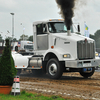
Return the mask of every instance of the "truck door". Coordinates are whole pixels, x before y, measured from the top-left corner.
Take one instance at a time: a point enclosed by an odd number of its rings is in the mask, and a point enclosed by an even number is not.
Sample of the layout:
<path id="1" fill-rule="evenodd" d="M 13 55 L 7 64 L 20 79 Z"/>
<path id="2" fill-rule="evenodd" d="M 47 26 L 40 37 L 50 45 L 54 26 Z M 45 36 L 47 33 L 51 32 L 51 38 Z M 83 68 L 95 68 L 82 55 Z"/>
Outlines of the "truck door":
<path id="1" fill-rule="evenodd" d="M 47 50 L 48 48 L 48 39 L 47 28 L 46 24 L 39 24 L 36 26 L 37 32 L 37 50 Z"/>

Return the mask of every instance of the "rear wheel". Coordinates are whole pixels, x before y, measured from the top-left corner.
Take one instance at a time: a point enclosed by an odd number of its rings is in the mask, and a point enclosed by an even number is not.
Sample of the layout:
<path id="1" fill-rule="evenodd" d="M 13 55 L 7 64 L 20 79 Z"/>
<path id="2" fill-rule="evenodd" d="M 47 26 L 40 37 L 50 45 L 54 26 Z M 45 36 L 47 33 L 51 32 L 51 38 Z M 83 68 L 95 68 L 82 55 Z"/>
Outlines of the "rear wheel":
<path id="1" fill-rule="evenodd" d="M 95 71 L 95 70 L 94 66 L 91 71 L 92 72 L 83 72 L 83 70 L 80 71 L 80 75 L 81 75 L 85 78 L 87 78 L 93 75 Z"/>
<path id="2" fill-rule="evenodd" d="M 47 63 L 47 67 L 46 65 L 47 72 L 49 77 L 55 79 L 59 79 L 62 75 L 63 71 L 63 67 L 60 66 L 60 62 L 55 58 L 50 59 Z"/>

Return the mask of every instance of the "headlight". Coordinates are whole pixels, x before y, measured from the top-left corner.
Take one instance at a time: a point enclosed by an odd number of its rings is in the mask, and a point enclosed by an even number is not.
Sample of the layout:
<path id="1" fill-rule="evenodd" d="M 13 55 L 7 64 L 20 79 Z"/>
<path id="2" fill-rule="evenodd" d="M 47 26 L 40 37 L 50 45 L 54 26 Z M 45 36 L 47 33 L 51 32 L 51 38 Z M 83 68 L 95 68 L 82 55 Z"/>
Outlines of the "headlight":
<path id="1" fill-rule="evenodd" d="M 64 53 L 63 58 L 70 58 L 70 54 L 65 54 Z"/>
<path id="2" fill-rule="evenodd" d="M 97 57 L 100 55 L 96 52 L 95 55 Z"/>

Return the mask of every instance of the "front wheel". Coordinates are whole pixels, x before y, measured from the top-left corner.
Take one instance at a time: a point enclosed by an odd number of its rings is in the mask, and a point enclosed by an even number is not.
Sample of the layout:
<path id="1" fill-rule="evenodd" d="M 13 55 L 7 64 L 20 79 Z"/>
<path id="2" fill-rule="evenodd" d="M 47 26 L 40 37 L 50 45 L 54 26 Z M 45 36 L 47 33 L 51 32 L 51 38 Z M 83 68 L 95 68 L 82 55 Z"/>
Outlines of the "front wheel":
<path id="1" fill-rule="evenodd" d="M 83 70 L 80 71 L 80 75 L 81 75 L 85 78 L 87 78 L 93 75 L 95 71 L 95 70 L 94 66 L 91 71 L 92 72 L 83 72 Z"/>
<path id="2" fill-rule="evenodd" d="M 47 68 L 47 73 L 49 77 L 54 79 L 58 79 L 62 76 L 63 70 L 63 65 L 61 68 L 60 63 L 57 59 L 53 58 L 51 59 L 47 62 L 46 70 Z"/>

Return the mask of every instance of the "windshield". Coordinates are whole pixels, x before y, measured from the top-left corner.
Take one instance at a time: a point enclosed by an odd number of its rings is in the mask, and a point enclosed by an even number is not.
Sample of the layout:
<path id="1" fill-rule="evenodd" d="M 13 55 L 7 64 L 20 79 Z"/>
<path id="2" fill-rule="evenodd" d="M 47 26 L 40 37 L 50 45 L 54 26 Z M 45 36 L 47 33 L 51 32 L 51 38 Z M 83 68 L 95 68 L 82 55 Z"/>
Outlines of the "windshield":
<path id="1" fill-rule="evenodd" d="M 24 45 L 24 49 L 30 50 L 31 48 L 33 51 L 33 45 Z"/>
<path id="2" fill-rule="evenodd" d="M 48 25 L 50 34 L 51 33 L 62 33 L 67 32 L 67 30 L 66 26 L 64 22 L 49 22 Z M 73 32 L 73 29 L 71 25 L 71 32 Z"/>

